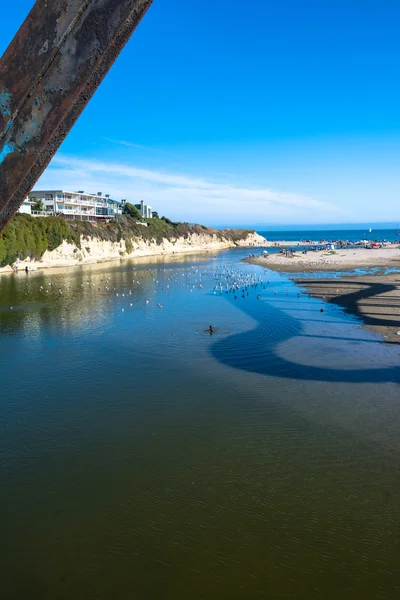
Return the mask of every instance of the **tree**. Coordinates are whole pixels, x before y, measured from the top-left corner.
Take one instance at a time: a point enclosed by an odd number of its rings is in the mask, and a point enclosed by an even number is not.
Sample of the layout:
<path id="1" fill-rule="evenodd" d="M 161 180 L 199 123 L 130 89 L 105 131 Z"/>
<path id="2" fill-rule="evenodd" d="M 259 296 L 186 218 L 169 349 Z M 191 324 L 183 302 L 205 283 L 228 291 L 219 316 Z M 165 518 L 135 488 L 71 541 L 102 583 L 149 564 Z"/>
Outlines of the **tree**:
<path id="1" fill-rule="evenodd" d="M 34 200 L 34 204 L 32 205 L 32 209 L 33 211 L 42 212 L 45 210 L 43 201 L 41 198 L 37 198 L 35 197 L 31 199 Z"/>
<path id="2" fill-rule="evenodd" d="M 159 215 L 157 211 L 153 211 L 152 213 L 152 217 L 155 218 L 159 219 Z"/>
<path id="3" fill-rule="evenodd" d="M 141 220 L 142 216 L 140 212 L 133 204 L 129 203 L 125 203 L 123 207 L 123 214 L 129 216 L 129 217 Z"/>

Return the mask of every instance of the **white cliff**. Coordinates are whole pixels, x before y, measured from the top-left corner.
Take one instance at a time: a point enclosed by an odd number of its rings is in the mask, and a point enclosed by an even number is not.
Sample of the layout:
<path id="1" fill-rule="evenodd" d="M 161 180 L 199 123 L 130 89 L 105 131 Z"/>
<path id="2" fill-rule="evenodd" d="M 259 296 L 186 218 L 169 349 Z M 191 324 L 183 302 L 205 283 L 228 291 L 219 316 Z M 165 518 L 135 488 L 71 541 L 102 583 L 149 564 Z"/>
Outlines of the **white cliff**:
<path id="1" fill-rule="evenodd" d="M 211 252 L 236 247 L 247 247 L 251 248 L 265 246 L 266 240 L 255 232 L 246 232 L 243 238 L 233 241 L 221 231 L 222 238 L 216 234 L 202 233 L 191 233 L 186 237 L 164 238 L 159 242 L 142 238 L 131 238 L 128 243 L 123 239 L 119 242 L 114 242 L 93 237 L 88 238 L 81 236 L 79 246 L 65 241 L 54 250 L 45 252 L 41 259 L 36 261 L 29 259 L 18 261 L 11 267 L 5 267 L 2 271 L 14 269 L 22 270 L 27 267 L 31 270 L 46 268 L 95 263 L 112 260 L 161 255 L 170 255 L 191 252 Z"/>

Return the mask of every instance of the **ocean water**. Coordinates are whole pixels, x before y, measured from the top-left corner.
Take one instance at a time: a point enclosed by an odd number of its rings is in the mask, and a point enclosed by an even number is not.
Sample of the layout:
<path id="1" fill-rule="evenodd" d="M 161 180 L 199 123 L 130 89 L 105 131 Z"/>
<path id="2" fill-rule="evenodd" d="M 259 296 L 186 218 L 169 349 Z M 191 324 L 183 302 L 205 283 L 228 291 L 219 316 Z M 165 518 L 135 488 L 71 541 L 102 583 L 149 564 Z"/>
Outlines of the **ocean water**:
<path id="1" fill-rule="evenodd" d="M 399 544 L 400 386 L 399 345 L 385 343 L 360 327 L 360 322 L 336 307 L 304 295 L 286 276 L 240 262 L 247 252 L 235 250 L 214 255 L 181 257 L 165 263 L 154 259 L 0 277 L 0 346 L 1 384 L 0 407 L 0 542 L 2 598 L 17 600 L 99 600 L 254 599 L 263 598 L 396 600 L 400 595 Z M 232 293 L 224 286 L 235 278 L 255 282 Z"/>
<path id="2" fill-rule="evenodd" d="M 258 232 L 270 241 L 291 241 L 310 240 L 314 241 L 327 240 L 343 240 L 356 242 L 364 239 L 372 241 L 377 240 L 386 240 L 392 242 L 400 242 L 400 229 L 373 229 L 370 233 L 369 228 L 359 229 L 355 229 L 319 230 L 313 229 L 278 231 L 273 230 L 267 231 L 260 231 Z"/>

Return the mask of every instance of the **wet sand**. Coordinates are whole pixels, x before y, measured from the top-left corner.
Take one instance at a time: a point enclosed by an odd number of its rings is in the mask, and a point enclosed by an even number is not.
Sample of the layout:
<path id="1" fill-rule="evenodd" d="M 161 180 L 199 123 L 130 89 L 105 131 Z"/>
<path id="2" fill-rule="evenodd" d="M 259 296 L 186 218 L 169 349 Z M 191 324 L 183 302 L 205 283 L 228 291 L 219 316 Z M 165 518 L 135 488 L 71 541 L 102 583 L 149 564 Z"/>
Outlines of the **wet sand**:
<path id="1" fill-rule="evenodd" d="M 381 336 L 388 342 L 395 343 L 400 343 L 400 335 L 396 334 L 400 331 L 400 272 L 395 274 L 385 275 L 345 276 L 340 278 L 307 280 L 298 279 L 294 280 L 305 288 L 305 293 L 309 293 L 313 297 L 320 298 L 327 302 L 341 306 L 345 311 L 362 319 L 364 327 Z"/>

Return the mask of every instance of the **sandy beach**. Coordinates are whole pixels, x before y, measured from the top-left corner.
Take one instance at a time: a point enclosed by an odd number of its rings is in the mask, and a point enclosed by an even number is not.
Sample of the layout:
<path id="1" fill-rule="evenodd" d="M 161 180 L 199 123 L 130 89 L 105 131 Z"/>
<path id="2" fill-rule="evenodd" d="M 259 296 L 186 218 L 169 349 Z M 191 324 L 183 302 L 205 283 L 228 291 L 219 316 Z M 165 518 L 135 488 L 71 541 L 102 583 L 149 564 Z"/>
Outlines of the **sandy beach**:
<path id="1" fill-rule="evenodd" d="M 389 343 L 400 343 L 400 286 L 400 271 L 399 273 L 356 276 L 357 275 L 322 279 L 294 279 L 301 284 L 310 295 L 341 306 L 348 313 L 359 317 L 366 328 L 381 336 Z M 368 249 L 361 247 L 335 250 L 309 251 L 305 255 L 301 250 L 288 255 L 277 253 L 247 258 L 247 261 L 273 270 L 290 273 L 311 273 L 317 271 L 346 271 L 359 268 L 381 267 L 387 269 L 400 269 L 400 248 L 398 243 L 382 248 Z"/>
<path id="2" fill-rule="evenodd" d="M 304 255 L 301 250 L 288 255 L 276 253 L 251 257 L 246 261 L 279 271 L 290 272 L 310 272 L 318 270 L 329 271 L 338 271 L 363 267 L 373 267 L 400 268 L 400 248 L 398 243 L 383 248 L 367 249 L 360 247 L 353 247 L 348 249 L 313 251 L 309 251 Z"/>
<path id="3" fill-rule="evenodd" d="M 302 280 L 296 279 L 296 282 L 305 287 L 305 292 L 312 296 L 340 306 L 350 314 L 360 317 L 364 326 L 371 331 L 382 336 L 388 342 L 400 344 L 400 303 L 400 273 L 386 275 L 368 275 L 357 277 L 352 276 L 329 279 Z"/>

